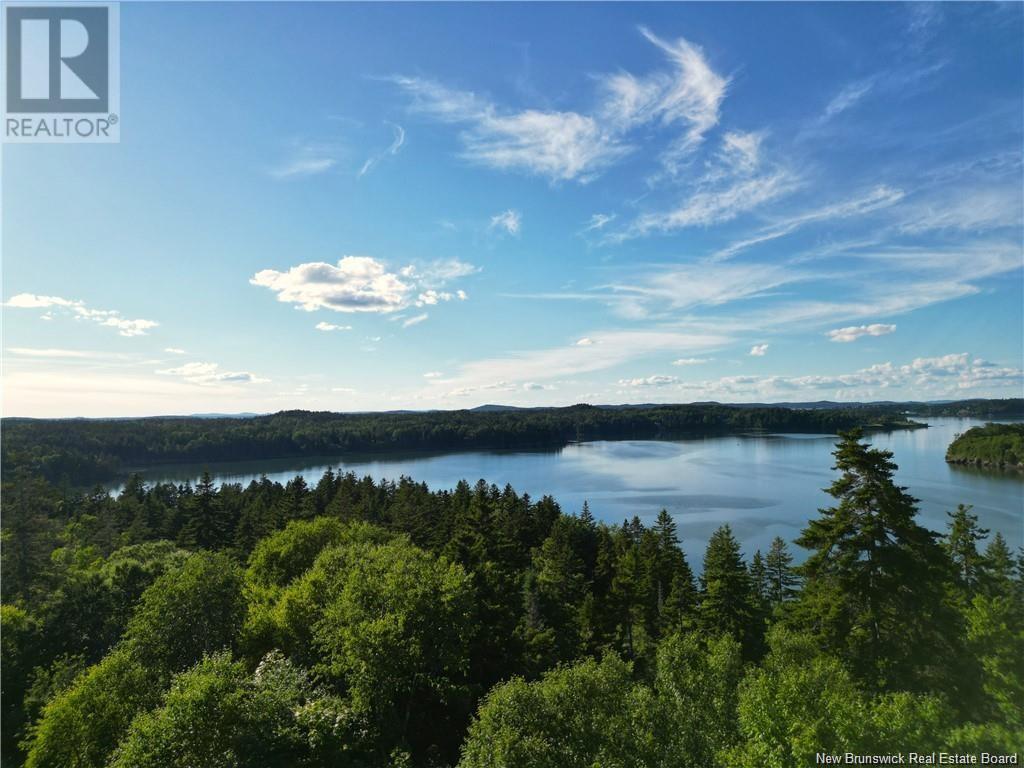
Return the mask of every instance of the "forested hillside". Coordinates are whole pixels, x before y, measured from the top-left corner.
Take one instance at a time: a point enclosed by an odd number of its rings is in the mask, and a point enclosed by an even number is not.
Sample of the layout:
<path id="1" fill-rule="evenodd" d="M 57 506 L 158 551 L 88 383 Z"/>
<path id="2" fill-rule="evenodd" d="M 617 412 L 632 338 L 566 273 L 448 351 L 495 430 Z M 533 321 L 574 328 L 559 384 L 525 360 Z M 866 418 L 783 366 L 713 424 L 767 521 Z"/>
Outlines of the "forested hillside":
<path id="1" fill-rule="evenodd" d="M 1024 469 L 1024 424 L 992 424 L 981 427 L 975 427 L 960 435 L 951 443 L 947 451 L 946 460 L 951 463 L 1010 469 Z"/>
<path id="2" fill-rule="evenodd" d="M 561 447 L 572 441 L 606 439 L 646 439 L 752 431 L 832 433 L 848 428 L 889 429 L 920 427 L 894 409 L 854 409 L 798 410 L 773 407 L 748 408 L 714 405 L 675 405 L 617 409 L 580 405 L 564 408 L 506 411 L 452 411 L 354 414 L 323 412 L 291 411 L 251 418 L 167 418 L 84 420 L 4 419 L 3 468 L 5 474 L 22 467 L 51 481 L 78 485 L 117 478 L 124 471 L 157 463 L 234 461 L 364 452 Z"/>
<path id="3" fill-rule="evenodd" d="M 727 524 L 712 536 L 701 564 L 688 563 L 678 544 L 686 535 L 664 511 L 648 526 L 636 518 L 614 526 L 595 521 L 586 507 L 569 514 L 550 498 L 535 499 L 482 482 L 437 492 L 406 478 L 396 484 L 329 472 L 316 481 L 213 486 L 208 477 L 194 487 L 128 481 L 118 496 L 67 491 L 23 470 L 3 478 L 2 761 L 9 766 L 97 768 L 459 766 L 463 768 L 780 767 L 813 765 L 816 751 L 1024 751 L 1024 555 L 981 528 L 971 510 L 952 499 L 948 531 L 941 538 L 916 524 L 916 501 L 894 483 L 892 455 L 869 447 L 855 431 L 838 442 L 831 507 L 807 511 L 808 525 L 795 543 L 776 538 L 768 552 L 743 553 Z"/>

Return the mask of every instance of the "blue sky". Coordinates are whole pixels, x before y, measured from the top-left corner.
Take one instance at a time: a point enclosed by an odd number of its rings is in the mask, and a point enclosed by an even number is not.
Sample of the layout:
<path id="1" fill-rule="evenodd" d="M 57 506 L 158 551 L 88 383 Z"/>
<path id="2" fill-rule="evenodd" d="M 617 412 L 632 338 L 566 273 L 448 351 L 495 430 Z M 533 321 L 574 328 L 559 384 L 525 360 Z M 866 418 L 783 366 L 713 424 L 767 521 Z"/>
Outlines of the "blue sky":
<path id="1" fill-rule="evenodd" d="M 66 416 L 331 409 L 458 408 L 487 403 L 659 402 L 920 399 L 1022 396 L 1022 150 L 1024 6 L 988 4 L 512 4 L 508 5 L 121 4 L 121 143 L 112 145 L 10 145 L 3 147 L 4 414 Z"/>

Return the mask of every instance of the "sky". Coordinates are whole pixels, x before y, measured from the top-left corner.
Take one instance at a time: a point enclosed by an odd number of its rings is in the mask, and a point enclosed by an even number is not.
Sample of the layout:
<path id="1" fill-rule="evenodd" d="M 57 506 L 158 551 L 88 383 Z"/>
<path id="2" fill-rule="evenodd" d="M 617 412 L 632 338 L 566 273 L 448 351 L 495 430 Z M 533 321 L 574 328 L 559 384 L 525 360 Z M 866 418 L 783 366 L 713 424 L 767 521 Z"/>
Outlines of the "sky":
<path id="1" fill-rule="evenodd" d="M 125 3 L 121 5 L 121 141 L 116 144 L 4 145 L 2 162 L 4 416 L 110 416 L 327 410 L 449 409 L 496 403 L 530 406 L 600 403 L 923 400 L 1024 396 L 1024 211 L 1022 199 L 1024 4 L 423 4 Z"/>

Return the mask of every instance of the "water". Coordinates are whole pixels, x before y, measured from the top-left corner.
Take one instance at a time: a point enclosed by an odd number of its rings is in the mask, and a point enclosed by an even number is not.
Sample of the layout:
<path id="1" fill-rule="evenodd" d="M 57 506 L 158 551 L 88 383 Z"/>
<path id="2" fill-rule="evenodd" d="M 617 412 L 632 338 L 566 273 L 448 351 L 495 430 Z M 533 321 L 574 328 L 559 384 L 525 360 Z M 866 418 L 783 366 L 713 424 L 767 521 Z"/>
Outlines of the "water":
<path id="1" fill-rule="evenodd" d="M 554 451 L 472 452 L 375 457 L 334 457 L 212 464 L 207 467 L 218 482 L 245 483 L 264 475 L 283 484 L 299 473 L 313 484 L 328 467 L 394 480 L 406 475 L 435 489 L 452 488 L 461 478 L 473 483 L 479 478 L 537 496 L 552 495 L 566 512 L 577 513 L 586 499 L 596 518 L 616 523 L 635 514 L 648 524 L 663 507 L 675 517 L 690 562 L 698 565 L 711 532 L 728 521 L 749 556 L 756 548 L 765 551 L 774 535 L 792 541 L 818 508 L 832 503 L 824 490 L 836 475 L 831 469 L 835 435 L 769 435 L 719 437 L 673 441 L 604 441 L 576 444 Z M 944 452 L 955 435 L 984 422 L 968 419 L 930 419 L 928 429 L 875 434 L 869 438 L 875 446 L 893 451 L 899 469 L 896 479 L 920 500 L 920 523 L 944 532 L 949 511 L 959 503 L 972 504 L 983 526 L 1002 533 L 1012 547 L 1024 546 L 1024 474 L 987 472 L 946 464 Z M 205 467 L 194 465 L 164 465 L 143 472 L 148 481 L 195 481 Z"/>

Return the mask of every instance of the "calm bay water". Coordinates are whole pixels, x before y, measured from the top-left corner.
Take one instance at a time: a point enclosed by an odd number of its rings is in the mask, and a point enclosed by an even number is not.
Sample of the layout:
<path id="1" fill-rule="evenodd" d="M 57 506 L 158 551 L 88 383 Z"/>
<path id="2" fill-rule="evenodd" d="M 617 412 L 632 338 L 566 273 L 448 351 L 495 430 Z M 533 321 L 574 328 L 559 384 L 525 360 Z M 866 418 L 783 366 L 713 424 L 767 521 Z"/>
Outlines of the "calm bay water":
<path id="1" fill-rule="evenodd" d="M 333 457 L 216 464 L 207 467 L 218 482 L 246 483 L 263 475 L 283 483 L 301 473 L 312 485 L 328 467 L 393 480 L 405 475 L 434 489 L 451 488 L 462 478 L 472 483 L 481 478 L 503 487 L 507 482 L 520 492 L 553 496 L 566 512 L 577 513 L 586 499 L 596 518 L 616 523 L 635 514 L 648 524 L 663 507 L 675 516 L 688 558 L 698 567 L 709 535 L 722 523 L 729 522 L 748 555 L 758 548 L 765 550 L 776 534 L 791 541 L 820 506 L 828 506 L 832 498 L 823 492 L 834 477 L 831 452 L 836 438 L 830 435 L 770 435 L 718 437 L 675 441 L 604 441 L 569 445 L 561 450 L 540 452 L 473 452 L 377 457 Z M 1002 533 L 1012 547 L 1024 546 L 1024 474 L 990 473 L 949 465 L 943 460 L 946 448 L 955 435 L 983 422 L 967 419 L 930 419 L 928 429 L 875 434 L 869 438 L 875 446 L 893 451 L 899 470 L 896 477 L 920 502 L 922 524 L 944 532 L 947 512 L 959 503 L 972 504 L 983 526 Z M 142 474 L 150 481 L 195 481 L 205 467 L 190 465 L 152 467 Z"/>

